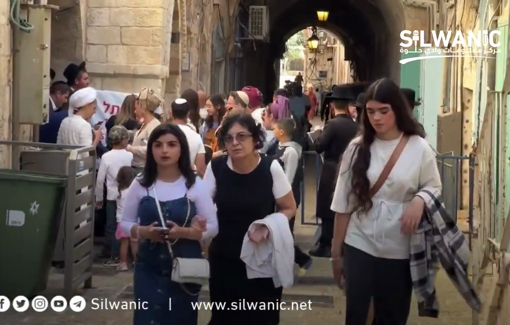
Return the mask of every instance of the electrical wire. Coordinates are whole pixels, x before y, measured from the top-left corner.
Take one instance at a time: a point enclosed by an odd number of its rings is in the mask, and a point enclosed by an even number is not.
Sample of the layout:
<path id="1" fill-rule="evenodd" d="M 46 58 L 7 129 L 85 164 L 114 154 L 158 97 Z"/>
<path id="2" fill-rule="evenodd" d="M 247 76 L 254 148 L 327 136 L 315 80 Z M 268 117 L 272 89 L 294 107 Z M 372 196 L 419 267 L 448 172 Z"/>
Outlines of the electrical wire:
<path id="1" fill-rule="evenodd" d="M 29 32 L 34 29 L 34 26 L 30 24 L 27 20 L 23 19 L 20 18 L 20 0 L 11 0 L 11 4 L 10 17 L 11 22 L 21 30 L 28 33 Z"/>

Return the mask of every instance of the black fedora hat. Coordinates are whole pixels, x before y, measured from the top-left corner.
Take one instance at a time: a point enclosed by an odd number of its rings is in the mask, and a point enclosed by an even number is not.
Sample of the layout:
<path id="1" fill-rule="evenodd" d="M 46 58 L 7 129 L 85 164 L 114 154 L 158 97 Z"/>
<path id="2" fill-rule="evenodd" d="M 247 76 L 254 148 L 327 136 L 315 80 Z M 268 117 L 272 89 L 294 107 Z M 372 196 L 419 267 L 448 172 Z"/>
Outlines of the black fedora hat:
<path id="1" fill-rule="evenodd" d="M 350 101 L 356 99 L 356 97 L 353 93 L 352 88 L 347 85 L 343 85 L 339 86 L 335 86 L 332 90 L 332 91 L 331 95 L 327 96 L 326 95 L 326 99 L 333 100 L 346 100 Z"/>
<path id="2" fill-rule="evenodd" d="M 75 78 L 76 79 L 80 72 L 86 72 L 86 64 L 87 63 L 83 62 L 78 65 L 73 63 L 69 64 L 64 71 L 63 74 L 67 81 L 68 85 L 72 86 L 75 82 Z"/>
<path id="3" fill-rule="evenodd" d="M 363 92 L 358 95 L 355 103 L 354 106 L 361 109 L 364 108 L 364 107 L 366 103 L 366 96 L 364 92 Z"/>
<path id="4" fill-rule="evenodd" d="M 404 96 L 407 100 L 409 104 L 413 107 L 421 105 L 421 102 L 417 101 L 416 98 L 416 94 L 414 90 L 413 89 L 405 88 L 401 88 L 401 91 Z"/>

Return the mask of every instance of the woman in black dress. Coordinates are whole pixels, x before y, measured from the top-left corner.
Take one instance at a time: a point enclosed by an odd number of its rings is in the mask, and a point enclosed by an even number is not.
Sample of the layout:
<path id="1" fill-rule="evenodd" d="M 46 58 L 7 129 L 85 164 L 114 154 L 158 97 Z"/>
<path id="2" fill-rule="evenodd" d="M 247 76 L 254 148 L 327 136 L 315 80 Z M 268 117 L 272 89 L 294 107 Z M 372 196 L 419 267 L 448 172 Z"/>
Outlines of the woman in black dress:
<path id="1" fill-rule="evenodd" d="M 229 154 L 212 160 L 208 166 L 204 178 L 210 189 L 217 208 L 219 232 L 212 242 L 209 249 L 210 273 L 210 300 L 216 303 L 225 303 L 230 310 L 213 310 L 209 325 L 241 324 L 248 325 L 279 325 L 279 310 L 240 310 L 239 303 L 243 301 L 247 305 L 254 302 L 263 303 L 271 302 L 276 303 L 280 301 L 283 289 L 274 285 L 272 278 L 247 279 L 246 264 L 240 258 L 243 240 L 251 224 L 277 211 L 286 215 L 289 219 L 296 214 L 296 206 L 291 187 L 279 162 L 257 152 L 264 144 L 264 133 L 251 116 L 243 114 L 231 116 L 226 118 L 219 132 L 219 139 Z M 267 239 L 269 230 L 264 226 L 250 235 L 250 240 L 260 242 Z"/>

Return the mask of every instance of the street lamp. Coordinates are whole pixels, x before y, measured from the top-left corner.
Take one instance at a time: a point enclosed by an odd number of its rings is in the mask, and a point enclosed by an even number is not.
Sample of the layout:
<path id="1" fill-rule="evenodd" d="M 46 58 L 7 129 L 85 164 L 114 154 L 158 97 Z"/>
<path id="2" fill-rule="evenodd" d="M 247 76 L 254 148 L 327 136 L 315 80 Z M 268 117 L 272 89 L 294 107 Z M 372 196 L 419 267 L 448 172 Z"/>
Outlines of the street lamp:
<path id="1" fill-rule="evenodd" d="M 317 11 L 318 20 L 322 22 L 323 22 L 327 21 L 329 16 L 329 12 L 327 11 Z"/>
<path id="2" fill-rule="evenodd" d="M 317 49 L 319 45 L 319 41 L 320 41 L 316 34 L 315 33 L 308 39 L 307 44 L 308 42 L 308 48 L 311 50 L 317 50 Z"/>

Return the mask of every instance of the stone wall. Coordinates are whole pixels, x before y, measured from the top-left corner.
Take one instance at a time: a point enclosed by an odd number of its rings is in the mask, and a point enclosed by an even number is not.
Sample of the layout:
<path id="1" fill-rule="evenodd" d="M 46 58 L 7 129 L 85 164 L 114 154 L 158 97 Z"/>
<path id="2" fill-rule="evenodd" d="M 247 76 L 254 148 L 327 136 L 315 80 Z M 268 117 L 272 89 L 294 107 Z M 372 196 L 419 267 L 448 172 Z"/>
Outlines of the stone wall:
<path id="1" fill-rule="evenodd" d="M 56 80 L 65 80 L 62 74 L 67 65 L 72 62 L 79 63 L 85 59 L 85 49 L 84 45 L 86 28 L 85 8 L 85 1 L 81 1 L 78 5 L 75 0 L 49 0 L 48 3 L 57 6 L 62 9 L 53 14 L 52 18 L 51 33 L 51 67 L 56 71 Z"/>
<path id="2" fill-rule="evenodd" d="M 9 1 L 0 1 L 0 89 L 3 89 L 0 92 L 0 139 L 8 139 L 11 137 L 10 126 L 11 99 L 11 80 L 12 76 L 11 61 L 11 30 L 9 20 Z M 10 164 L 10 154 L 8 149 L 4 146 L 0 146 L 0 167 L 8 167 Z"/>
<path id="3" fill-rule="evenodd" d="M 166 14 L 174 11 L 174 1 L 158 0 L 126 0 L 122 1 L 110 0 L 88 0 L 86 20 L 87 27 L 86 36 L 85 56 L 92 86 L 99 89 L 127 92 L 137 92 L 144 87 L 151 87 L 163 94 L 165 79 L 168 75 L 167 55 L 164 51 L 169 51 L 168 30 L 168 25 L 172 26 L 172 15 Z"/>
<path id="4" fill-rule="evenodd" d="M 182 78 L 182 82 L 181 86 L 182 90 L 190 88 L 204 90 L 209 93 L 210 87 L 212 49 L 212 38 L 214 27 L 214 9 L 212 1 L 194 0 L 188 0 L 188 9 L 185 16 L 187 20 L 184 47 L 182 46 L 183 62 L 185 62 L 184 58 L 189 58 L 189 70 L 181 72 Z"/>

